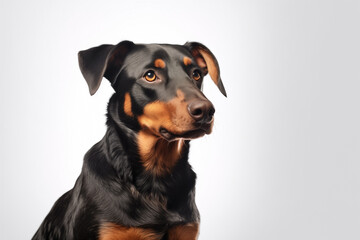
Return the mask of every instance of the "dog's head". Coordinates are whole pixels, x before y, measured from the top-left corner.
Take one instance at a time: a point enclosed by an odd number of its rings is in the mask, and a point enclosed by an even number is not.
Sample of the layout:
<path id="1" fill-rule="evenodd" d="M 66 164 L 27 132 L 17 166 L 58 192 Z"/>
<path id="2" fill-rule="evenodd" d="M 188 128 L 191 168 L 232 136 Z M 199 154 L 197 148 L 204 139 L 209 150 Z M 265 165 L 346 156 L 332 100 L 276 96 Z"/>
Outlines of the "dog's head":
<path id="1" fill-rule="evenodd" d="M 135 124 L 142 130 L 170 141 L 177 139 L 193 139 L 210 133 L 212 129 L 215 109 L 212 104 L 201 91 L 203 79 L 208 73 L 221 92 L 226 96 L 225 90 L 221 80 L 219 66 L 215 57 L 207 47 L 197 42 L 189 42 L 184 45 L 152 44 L 135 44 L 129 41 L 123 41 L 116 45 L 103 45 L 79 52 L 79 63 L 81 71 L 89 87 L 91 96 L 96 93 L 103 77 L 108 78 L 116 93 L 119 117 L 126 122 Z"/>

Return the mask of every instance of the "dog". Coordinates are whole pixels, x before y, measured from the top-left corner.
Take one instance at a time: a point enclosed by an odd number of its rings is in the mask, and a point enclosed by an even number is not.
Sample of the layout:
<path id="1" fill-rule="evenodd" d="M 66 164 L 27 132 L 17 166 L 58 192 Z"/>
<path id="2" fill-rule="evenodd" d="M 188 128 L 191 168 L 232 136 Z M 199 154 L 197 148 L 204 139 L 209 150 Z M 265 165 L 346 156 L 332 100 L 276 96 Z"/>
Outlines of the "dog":
<path id="1" fill-rule="evenodd" d="M 104 137 L 85 154 L 82 170 L 73 188 L 58 199 L 42 223 L 32 239 L 61 240 L 83 239 L 90 240 L 193 240 L 198 238 L 200 217 L 195 201 L 195 189 L 196 175 L 188 162 L 189 144 L 191 140 L 211 133 L 214 121 L 214 106 L 201 91 L 204 76 L 209 74 L 221 93 L 226 96 L 226 92 L 221 79 L 218 61 L 210 50 L 199 42 L 188 42 L 183 45 L 157 44 L 136 44 L 130 41 L 123 41 L 115 45 L 101 45 L 78 53 L 80 70 L 88 85 L 91 96 L 95 94 L 99 87 L 103 77 L 109 80 L 115 92 L 110 99 L 107 108 L 107 130 Z"/>

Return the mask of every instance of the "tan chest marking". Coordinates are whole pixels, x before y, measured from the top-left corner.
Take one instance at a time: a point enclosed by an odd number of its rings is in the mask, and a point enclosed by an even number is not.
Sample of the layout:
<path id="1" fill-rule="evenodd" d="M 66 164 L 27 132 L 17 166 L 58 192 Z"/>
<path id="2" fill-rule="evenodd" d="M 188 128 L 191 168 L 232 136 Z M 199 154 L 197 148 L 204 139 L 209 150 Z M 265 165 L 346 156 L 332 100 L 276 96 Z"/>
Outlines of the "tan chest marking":
<path id="1" fill-rule="evenodd" d="M 169 229 L 168 234 L 168 240 L 195 240 L 198 238 L 199 232 L 199 224 L 197 223 L 190 223 L 188 224 L 175 226 Z"/>
<path id="2" fill-rule="evenodd" d="M 126 227 L 119 225 L 111 223 L 105 223 L 101 228 L 99 232 L 99 240 L 157 240 L 161 239 L 162 235 L 162 234 L 155 233 L 155 232 L 150 229 L 138 228 L 130 227 Z"/>

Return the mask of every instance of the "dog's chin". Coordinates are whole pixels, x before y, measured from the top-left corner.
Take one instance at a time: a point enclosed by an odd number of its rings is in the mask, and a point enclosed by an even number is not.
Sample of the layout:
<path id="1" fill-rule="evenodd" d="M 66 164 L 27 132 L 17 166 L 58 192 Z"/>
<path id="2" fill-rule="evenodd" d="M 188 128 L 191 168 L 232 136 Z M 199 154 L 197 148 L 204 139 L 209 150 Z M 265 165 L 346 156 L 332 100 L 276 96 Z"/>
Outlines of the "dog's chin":
<path id="1" fill-rule="evenodd" d="M 181 132 L 182 133 L 174 133 L 162 127 L 159 131 L 161 137 L 168 141 L 173 141 L 179 139 L 191 140 L 194 139 L 199 138 L 205 135 L 206 134 L 210 134 L 212 130 L 212 126 L 210 125 L 206 126 L 204 126 L 197 128 Z"/>

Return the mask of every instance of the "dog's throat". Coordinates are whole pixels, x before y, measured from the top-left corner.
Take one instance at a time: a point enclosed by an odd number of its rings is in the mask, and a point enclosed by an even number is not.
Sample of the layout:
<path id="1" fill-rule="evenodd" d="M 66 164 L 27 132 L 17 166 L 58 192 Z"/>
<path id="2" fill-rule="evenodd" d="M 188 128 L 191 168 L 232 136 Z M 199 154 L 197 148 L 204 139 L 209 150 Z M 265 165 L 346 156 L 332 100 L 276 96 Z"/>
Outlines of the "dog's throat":
<path id="1" fill-rule="evenodd" d="M 184 144 L 184 140 L 182 139 L 170 142 L 164 139 L 142 130 L 138 134 L 137 142 L 139 151 L 139 155 L 141 159 L 142 164 L 146 171 L 150 171 L 152 173 L 156 175 L 164 175 L 169 174 L 178 161 L 181 156 Z"/>

